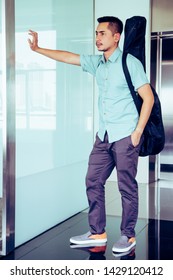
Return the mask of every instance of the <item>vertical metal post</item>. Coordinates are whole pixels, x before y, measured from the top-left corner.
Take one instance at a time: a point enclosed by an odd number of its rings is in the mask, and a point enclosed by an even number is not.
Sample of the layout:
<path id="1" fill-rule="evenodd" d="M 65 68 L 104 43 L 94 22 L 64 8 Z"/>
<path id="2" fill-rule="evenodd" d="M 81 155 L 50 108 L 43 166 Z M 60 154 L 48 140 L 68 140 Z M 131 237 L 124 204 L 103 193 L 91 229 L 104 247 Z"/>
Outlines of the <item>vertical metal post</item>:
<path id="1" fill-rule="evenodd" d="M 3 125 L 2 129 L 3 139 L 3 198 L 2 221 L 2 249 L 0 253 L 2 255 L 6 255 L 14 249 L 15 220 L 15 19 L 14 15 L 15 13 L 15 9 L 14 5 L 15 0 L 2 0 L 2 48 L 3 52 L 2 69 L 2 81 L 3 115 Z"/>
<path id="2" fill-rule="evenodd" d="M 162 39 L 160 35 L 160 33 L 158 33 L 157 36 L 157 62 L 156 66 L 157 64 L 156 79 L 156 86 L 157 92 L 159 96 L 160 100 L 161 98 L 161 91 L 162 75 Z M 160 179 L 160 153 L 157 157 L 157 179 Z"/>
<path id="3" fill-rule="evenodd" d="M 157 251 L 157 256 L 159 260 L 160 258 L 160 187 L 158 182 L 156 185 L 155 203 L 156 217 L 155 226 L 156 224 L 155 231 L 155 236 L 157 236 L 157 240 L 156 238 L 157 244 L 156 243 Z M 157 53 L 156 72 L 156 89 L 159 96 L 160 98 L 161 92 L 161 83 L 162 67 L 162 63 L 161 65 L 162 59 L 162 41 L 160 38 L 160 33 L 158 33 L 157 36 Z M 156 172 L 157 180 L 160 179 L 160 155 L 157 155 L 157 166 Z"/>

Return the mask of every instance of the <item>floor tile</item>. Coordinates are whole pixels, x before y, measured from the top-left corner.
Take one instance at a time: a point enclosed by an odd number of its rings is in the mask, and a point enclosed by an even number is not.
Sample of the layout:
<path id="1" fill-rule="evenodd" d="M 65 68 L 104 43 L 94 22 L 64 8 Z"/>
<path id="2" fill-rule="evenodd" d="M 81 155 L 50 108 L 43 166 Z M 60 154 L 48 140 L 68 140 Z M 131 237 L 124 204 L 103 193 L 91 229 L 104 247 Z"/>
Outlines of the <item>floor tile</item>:
<path id="1" fill-rule="evenodd" d="M 139 188 L 139 216 L 136 227 L 136 236 L 137 244 L 134 250 L 125 256 L 114 256 L 112 253 L 112 247 L 114 243 L 120 236 L 121 210 L 121 201 L 118 189 L 115 183 L 111 183 L 106 186 L 106 203 L 107 223 L 106 228 L 108 239 L 107 246 L 78 249 L 70 248 L 70 244 L 69 240 L 71 236 L 82 234 L 88 231 L 88 209 L 74 216 L 23 245 L 15 249 L 12 253 L 5 257 L 0 258 L 6 260 L 12 259 L 19 260 L 86 260 L 84 259 L 94 260 L 98 259 L 105 260 L 121 260 L 125 259 L 134 260 L 163 260 L 168 259 L 173 260 L 173 219 L 172 215 L 173 211 L 172 195 L 173 195 L 172 181 L 162 182 L 160 184 L 140 185 Z"/>

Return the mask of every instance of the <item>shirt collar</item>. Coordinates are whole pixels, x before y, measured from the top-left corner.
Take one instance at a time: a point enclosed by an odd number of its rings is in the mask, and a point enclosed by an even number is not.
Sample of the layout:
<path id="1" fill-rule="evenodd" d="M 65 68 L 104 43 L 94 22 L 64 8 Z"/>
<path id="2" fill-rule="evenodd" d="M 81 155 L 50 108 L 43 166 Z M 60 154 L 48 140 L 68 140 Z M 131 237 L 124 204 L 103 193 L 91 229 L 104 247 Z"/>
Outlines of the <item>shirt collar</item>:
<path id="1" fill-rule="evenodd" d="M 115 62 L 120 54 L 121 52 L 119 47 L 118 46 L 109 58 L 108 61 L 113 62 Z M 101 58 L 101 60 L 104 64 L 105 62 L 104 53 Z"/>

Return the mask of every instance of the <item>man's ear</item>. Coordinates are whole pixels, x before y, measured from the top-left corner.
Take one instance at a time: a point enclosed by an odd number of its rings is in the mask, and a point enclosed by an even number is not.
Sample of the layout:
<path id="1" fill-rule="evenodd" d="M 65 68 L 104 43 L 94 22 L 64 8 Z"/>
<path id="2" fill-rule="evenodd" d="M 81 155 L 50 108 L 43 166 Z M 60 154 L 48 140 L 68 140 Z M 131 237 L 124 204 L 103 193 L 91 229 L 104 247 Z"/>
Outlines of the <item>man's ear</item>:
<path id="1" fill-rule="evenodd" d="M 115 33 L 114 36 L 115 42 L 119 42 L 120 40 L 120 35 L 121 37 L 120 33 Z"/>

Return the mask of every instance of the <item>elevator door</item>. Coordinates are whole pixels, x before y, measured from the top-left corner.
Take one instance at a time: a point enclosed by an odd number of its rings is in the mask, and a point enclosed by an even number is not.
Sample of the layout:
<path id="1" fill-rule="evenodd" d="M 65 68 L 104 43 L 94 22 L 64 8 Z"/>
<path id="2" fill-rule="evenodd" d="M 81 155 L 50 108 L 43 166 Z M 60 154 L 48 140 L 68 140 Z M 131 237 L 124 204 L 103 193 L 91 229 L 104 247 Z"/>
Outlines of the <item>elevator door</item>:
<path id="1" fill-rule="evenodd" d="M 173 78 L 172 80 L 173 74 L 173 35 L 172 33 L 172 37 L 163 36 L 162 41 L 162 50 L 161 73 L 161 99 L 163 114 L 163 118 L 165 127 L 166 139 L 165 147 L 160 156 L 161 172 L 162 179 L 163 178 L 169 178 L 173 179 L 173 108 Z"/>
<path id="2" fill-rule="evenodd" d="M 173 73 L 173 32 L 161 32 L 152 34 L 151 48 L 151 82 L 156 88 L 158 92 L 160 98 L 162 109 L 163 119 L 165 131 L 165 146 L 163 150 L 160 154 L 158 163 L 159 176 L 157 176 L 161 179 L 169 179 L 173 180 L 173 109 L 172 111 L 173 105 L 173 79 L 172 81 Z"/>

